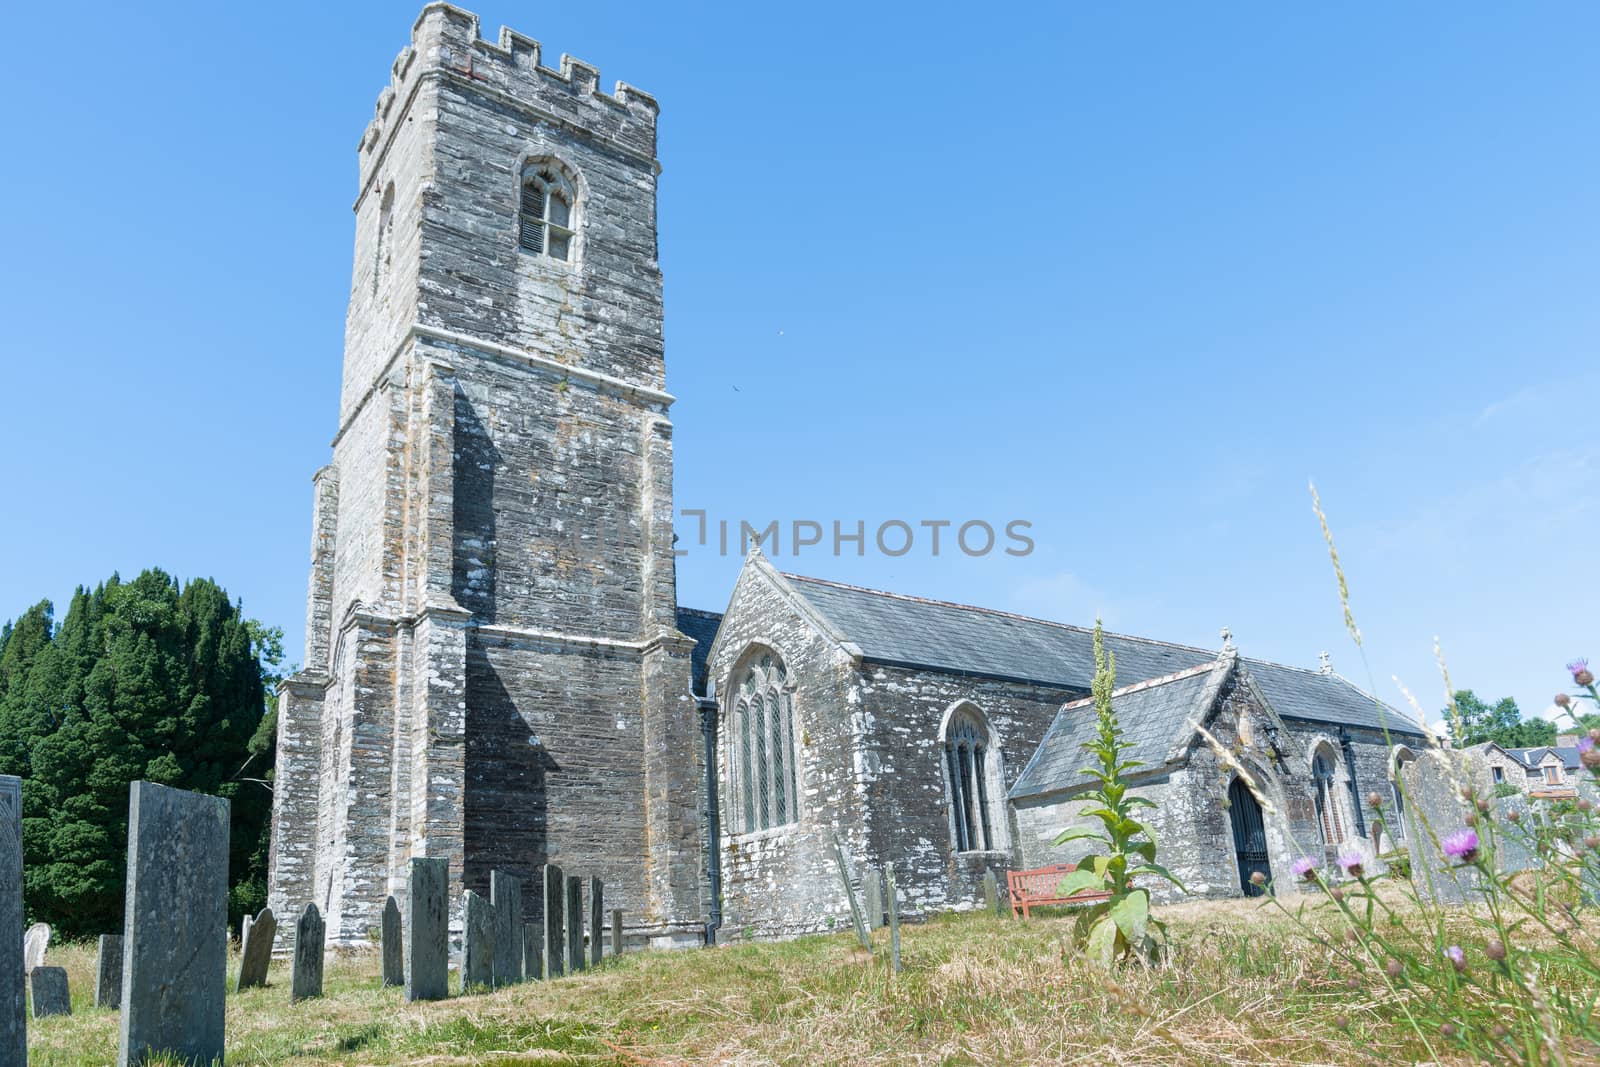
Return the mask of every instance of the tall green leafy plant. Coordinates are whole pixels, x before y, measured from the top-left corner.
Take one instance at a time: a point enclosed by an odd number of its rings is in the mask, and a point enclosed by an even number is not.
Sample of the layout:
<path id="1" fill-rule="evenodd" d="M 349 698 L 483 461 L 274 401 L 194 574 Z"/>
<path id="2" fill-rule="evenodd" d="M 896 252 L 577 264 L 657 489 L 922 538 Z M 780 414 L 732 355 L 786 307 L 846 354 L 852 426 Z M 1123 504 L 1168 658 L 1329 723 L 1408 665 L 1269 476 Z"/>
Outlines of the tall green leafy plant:
<path id="1" fill-rule="evenodd" d="M 1152 800 L 1130 793 L 1126 775 L 1144 764 L 1122 756 L 1132 745 L 1124 739 L 1111 701 L 1115 683 L 1115 658 L 1105 650 L 1101 621 L 1097 618 L 1093 638 L 1095 669 L 1091 688 L 1097 719 L 1096 737 L 1082 746 L 1097 762 L 1081 771 L 1097 784 L 1086 795 L 1087 806 L 1079 815 L 1096 818 L 1100 825 L 1068 828 L 1054 839 L 1057 846 L 1076 840 L 1093 839 L 1100 847 L 1080 859 L 1078 869 L 1068 874 L 1058 888 L 1058 895 L 1066 896 L 1083 891 L 1108 893 L 1108 898 L 1080 909 L 1077 922 L 1078 943 L 1090 960 L 1107 968 L 1124 959 L 1155 960 L 1166 944 L 1166 926 L 1150 914 L 1150 890 L 1134 882 L 1141 876 L 1155 876 L 1183 889 L 1182 884 L 1171 872 L 1156 862 L 1157 846 L 1153 832 L 1132 815 L 1137 807 L 1156 807 Z"/>

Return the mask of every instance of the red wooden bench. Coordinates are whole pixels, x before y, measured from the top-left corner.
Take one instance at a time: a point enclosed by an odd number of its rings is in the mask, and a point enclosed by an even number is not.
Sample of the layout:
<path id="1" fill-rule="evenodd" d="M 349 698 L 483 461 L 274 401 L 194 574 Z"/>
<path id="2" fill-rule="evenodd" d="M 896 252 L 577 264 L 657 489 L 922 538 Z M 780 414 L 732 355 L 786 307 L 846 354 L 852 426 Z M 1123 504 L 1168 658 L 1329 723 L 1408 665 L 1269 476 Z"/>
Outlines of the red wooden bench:
<path id="1" fill-rule="evenodd" d="M 1059 886 L 1064 877 L 1077 869 L 1076 864 L 1067 863 L 1020 871 L 1008 871 L 1007 886 L 1014 917 L 1020 913 L 1023 918 L 1029 918 L 1031 906 L 1063 904 L 1075 905 L 1098 902 L 1110 898 L 1110 893 L 1103 891 L 1082 890 L 1065 897 L 1058 895 Z"/>

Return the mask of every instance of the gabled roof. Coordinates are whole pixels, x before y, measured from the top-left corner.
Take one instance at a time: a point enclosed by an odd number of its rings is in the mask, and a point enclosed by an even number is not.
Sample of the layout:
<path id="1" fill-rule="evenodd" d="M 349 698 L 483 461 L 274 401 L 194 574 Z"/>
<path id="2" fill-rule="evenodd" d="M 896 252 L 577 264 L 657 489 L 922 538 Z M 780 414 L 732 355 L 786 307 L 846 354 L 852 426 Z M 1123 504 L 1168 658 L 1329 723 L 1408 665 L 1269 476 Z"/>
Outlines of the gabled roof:
<path id="1" fill-rule="evenodd" d="M 697 642 L 691 653 L 692 692 L 703 695 L 706 691 L 709 652 L 713 644 L 723 616 L 717 613 L 696 609 L 678 607 L 676 614 L 677 629 Z"/>
<path id="2" fill-rule="evenodd" d="M 1529 769 L 1537 769 L 1549 753 L 1554 754 L 1560 759 L 1567 770 L 1577 770 L 1581 768 L 1580 751 L 1575 747 L 1537 746 L 1529 748 L 1505 749 L 1506 753 Z"/>
<path id="3" fill-rule="evenodd" d="M 1092 630 L 981 608 L 866 589 L 798 575 L 782 574 L 779 578 L 858 647 L 864 660 L 885 664 L 1025 682 L 1087 693 L 1093 675 Z M 1421 737 L 1422 729 L 1408 716 L 1380 702 L 1340 676 L 1248 658 L 1243 660 L 1254 681 L 1280 717 L 1388 730 Z M 1216 661 L 1217 651 L 1107 632 L 1104 644 L 1115 656 L 1119 680 L 1154 679 Z"/>
<path id="4" fill-rule="evenodd" d="M 1135 776 L 1159 771 L 1173 755 L 1182 752 L 1195 732 L 1194 724 L 1205 722 L 1237 660 L 1229 653 L 1207 663 L 1114 690 L 1111 701 L 1124 737 L 1130 745 L 1123 758 L 1143 764 L 1130 773 Z M 1014 799 L 1056 792 L 1088 784 L 1089 779 L 1080 772 L 1094 760 L 1082 747 L 1097 734 L 1098 720 L 1091 697 L 1064 704 L 1009 795 Z"/>

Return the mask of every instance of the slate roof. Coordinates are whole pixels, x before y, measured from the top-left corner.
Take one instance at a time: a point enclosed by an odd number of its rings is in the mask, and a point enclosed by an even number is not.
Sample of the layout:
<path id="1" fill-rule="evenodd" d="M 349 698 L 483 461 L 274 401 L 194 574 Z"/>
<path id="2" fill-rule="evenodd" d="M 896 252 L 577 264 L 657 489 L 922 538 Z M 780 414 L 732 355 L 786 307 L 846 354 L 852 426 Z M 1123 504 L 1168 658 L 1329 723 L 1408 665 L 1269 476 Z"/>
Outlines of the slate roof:
<path id="1" fill-rule="evenodd" d="M 1529 769 L 1537 769 L 1547 753 L 1554 752 L 1562 761 L 1566 770 L 1575 770 L 1582 768 L 1579 750 L 1575 747 L 1537 746 L 1529 748 L 1506 749 L 1507 754 Z"/>
<path id="2" fill-rule="evenodd" d="M 1162 767 L 1175 743 L 1185 735 L 1187 723 L 1204 721 L 1234 663 L 1232 656 L 1158 678 L 1140 682 L 1112 691 L 1113 706 L 1130 747 L 1123 756 L 1145 765 L 1132 771 L 1135 775 Z M 1088 781 L 1080 772 L 1094 761 L 1081 747 L 1096 734 L 1097 718 L 1091 697 L 1064 705 L 1009 794 L 1013 799 L 1051 792 Z"/>
<path id="3" fill-rule="evenodd" d="M 783 574 L 789 585 L 861 650 L 865 658 L 878 663 L 1029 682 L 1087 693 L 1093 675 L 1092 630 L 998 611 L 871 590 L 802 576 Z M 1410 717 L 1368 695 L 1341 676 L 1242 657 L 1252 678 L 1281 718 L 1383 729 L 1420 737 L 1423 731 Z M 1107 632 L 1105 645 L 1114 655 L 1120 680 L 1156 678 L 1215 661 L 1217 651 Z"/>
<path id="4" fill-rule="evenodd" d="M 719 628 L 723 616 L 719 613 L 695 609 L 679 607 L 676 614 L 677 629 L 683 634 L 694 639 L 696 644 L 691 653 L 692 681 L 692 692 L 703 695 L 707 688 L 707 664 L 709 653 Z"/>

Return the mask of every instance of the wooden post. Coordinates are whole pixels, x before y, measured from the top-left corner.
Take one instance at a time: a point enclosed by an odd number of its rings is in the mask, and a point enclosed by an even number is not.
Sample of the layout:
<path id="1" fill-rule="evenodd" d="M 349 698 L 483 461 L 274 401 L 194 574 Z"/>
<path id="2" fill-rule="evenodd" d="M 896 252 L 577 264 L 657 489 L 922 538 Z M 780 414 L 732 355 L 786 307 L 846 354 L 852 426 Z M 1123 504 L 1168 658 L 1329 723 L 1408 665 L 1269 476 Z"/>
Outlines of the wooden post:
<path id="1" fill-rule="evenodd" d="M 843 886 L 850 908 L 854 927 L 859 940 L 863 947 L 870 954 L 874 950 L 864 922 L 861 908 L 851 884 L 849 874 L 843 852 L 836 833 L 832 839 L 832 848 Z"/>
<path id="2" fill-rule="evenodd" d="M 890 935 L 891 965 L 894 972 L 901 971 L 900 934 L 898 899 L 898 894 L 892 865 L 885 865 L 886 890 Z"/>

